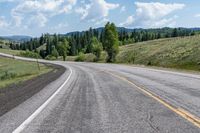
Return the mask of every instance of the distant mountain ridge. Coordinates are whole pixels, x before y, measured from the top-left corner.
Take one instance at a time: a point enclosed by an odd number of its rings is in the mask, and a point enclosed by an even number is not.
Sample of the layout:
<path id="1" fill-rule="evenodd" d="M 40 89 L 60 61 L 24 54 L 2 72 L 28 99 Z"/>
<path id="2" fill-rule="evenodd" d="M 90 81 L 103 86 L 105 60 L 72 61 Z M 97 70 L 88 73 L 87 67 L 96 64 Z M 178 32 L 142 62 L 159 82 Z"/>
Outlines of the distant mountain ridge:
<path id="1" fill-rule="evenodd" d="M 9 40 L 10 41 L 19 42 L 30 41 L 32 37 L 31 36 L 21 35 L 15 35 L 11 36 L 0 36 L 1 39 Z"/>
<path id="2" fill-rule="evenodd" d="M 141 31 L 147 31 L 156 32 L 170 30 L 175 29 L 173 28 L 166 27 L 160 28 L 151 28 L 147 29 L 141 28 L 134 28 L 134 29 L 122 27 L 117 27 L 117 31 L 119 32 L 123 32 L 124 31 L 130 33 L 134 31 L 138 32 Z M 60 34 L 63 35 L 70 36 L 74 34 L 80 33 L 81 34 L 89 30 L 84 30 L 82 31 L 77 31 L 69 32 L 65 34 Z M 190 28 L 178 27 L 177 29 L 187 30 L 194 31 L 200 31 L 200 28 L 196 27 L 194 28 Z M 104 27 L 101 27 L 97 28 L 93 28 L 93 30 L 97 30 L 98 32 L 102 32 L 104 29 Z"/>
<path id="3" fill-rule="evenodd" d="M 120 32 L 120 31 L 133 32 L 135 30 L 141 30 L 139 28 L 137 29 L 131 29 L 123 27 L 117 27 L 117 31 Z M 77 31 L 69 32 L 65 34 L 61 34 L 63 35 L 70 36 L 77 33 L 81 33 L 80 34 L 85 32 L 89 30 L 84 30 L 82 31 Z M 92 29 L 99 31 L 97 32 L 102 32 L 104 29 L 104 27 L 100 27 L 98 28 L 94 28 Z"/>
<path id="4" fill-rule="evenodd" d="M 123 32 L 124 31 L 130 33 L 134 31 L 138 32 L 141 31 L 147 31 L 156 32 L 160 32 L 162 33 L 163 31 L 172 30 L 173 28 L 166 27 L 160 28 L 152 28 L 148 29 L 138 28 L 134 28 L 134 29 L 122 27 L 117 27 L 117 31 L 119 32 Z M 24 42 L 29 41 L 34 37 L 23 35 L 14 35 L 12 36 L 0 36 L 0 40 L 1 39 L 17 42 Z M 89 30 L 84 30 L 82 31 L 77 31 L 69 32 L 65 34 L 64 32 L 64 34 L 60 34 L 60 35 L 65 36 L 72 36 L 74 34 L 78 34 L 76 33 L 83 34 L 87 31 Z M 189 28 L 179 27 L 180 29 L 194 31 L 200 31 L 200 28 L 198 27 L 193 28 Z M 104 29 L 104 27 L 100 27 L 98 28 L 93 28 L 93 30 L 95 30 L 99 32 L 99 33 L 103 31 Z"/>
<path id="5" fill-rule="evenodd" d="M 200 31 L 200 28 L 189 28 L 195 31 Z"/>

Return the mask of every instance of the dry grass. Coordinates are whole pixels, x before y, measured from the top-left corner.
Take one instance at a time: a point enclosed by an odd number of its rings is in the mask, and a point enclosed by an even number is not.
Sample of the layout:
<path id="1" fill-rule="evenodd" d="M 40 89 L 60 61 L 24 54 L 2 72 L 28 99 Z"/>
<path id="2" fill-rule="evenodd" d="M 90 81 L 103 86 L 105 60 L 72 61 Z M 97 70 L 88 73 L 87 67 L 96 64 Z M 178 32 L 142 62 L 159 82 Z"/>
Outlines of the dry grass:
<path id="1" fill-rule="evenodd" d="M 177 68 L 195 70 L 200 70 L 200 36 L 198 35 L 196 36 L 180 38 L 182 37 L 156 40 L 138 43 L 133 44 L 120 47 L 120 52 L 117 57 L 117 62 L 120 63 L 125 63 L 138 64 L 149 65 L 165 67 Z"/>
<path id="2" fill-rule="evenodd" d="M 21 82 L 32 78 L 44 73 L 48 72 L 52 69 L 42 64 L 40 64 L 40 70 L 39 72 L 38 66 L 36 62 L 29 62 L 17 60 L 6 58 L 4 58 L 0 57 L 0 88 L 4 87 L 10 84 Z"/>

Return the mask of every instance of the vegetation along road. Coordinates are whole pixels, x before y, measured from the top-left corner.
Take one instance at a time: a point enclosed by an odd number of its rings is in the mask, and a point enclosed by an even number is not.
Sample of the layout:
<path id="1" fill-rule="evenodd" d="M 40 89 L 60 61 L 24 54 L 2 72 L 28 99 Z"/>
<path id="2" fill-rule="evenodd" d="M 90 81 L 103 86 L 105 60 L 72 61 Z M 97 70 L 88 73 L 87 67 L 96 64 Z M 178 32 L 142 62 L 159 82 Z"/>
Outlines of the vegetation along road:
<path id="1" fill-rule="evenodd" d="M 16 60 L 12 58 L 10 58 L 0 57 L 0 116 L 1 116 L 7 112 L 20 104 L 38 92 L 45 87 L 45 86 L 53 81 L 59 77 L 65 70 L 65 68 L 60 66 L 57 66 L 49 64 L 39 64 L 39 65 L 35 62 L 31 62 Z"/>
<path id="2" fill-rule="evenodd" d="M 39 67 L 38 64 L 35 62 L 27 62 L 16 60 L 12 58 L 4 58 L 0 57 L 0 88 L 2 88 L 14 83 L 18 83 L 32 78 L 48 72 L 52 70 L 51 68 L 46 66 L 43 64 L 39 64 Z"/>
<path id="3" fill-rule="evenodd" d="M 41 62 L 49 62 L 66 67 L 66 70 L 61 77 L 49 84 L 36 94 L 21 104 L 0 117 L 0 133 L 11 132 L 17 133 L 22 132 L 26 133 L 29 132 L 58 132 L 69 133 L 73 132 L 77 133 L 104 132 L 126 132 L 130 133 L 135 132 L 144 132 L 142 133 L 157 132 L 196 133 L 200 132 L 200 119 L 199 121 L 200 113 L 200 92 L 200 77 L 199 75 L 146 68 L 132 67 L 123 65 L 86 63 L 79 63 L 55 61 L 55 62 L 39 60 Z M 33 60 L 20 57 L 15 57 L 17 58 L 27 60 Z"/>

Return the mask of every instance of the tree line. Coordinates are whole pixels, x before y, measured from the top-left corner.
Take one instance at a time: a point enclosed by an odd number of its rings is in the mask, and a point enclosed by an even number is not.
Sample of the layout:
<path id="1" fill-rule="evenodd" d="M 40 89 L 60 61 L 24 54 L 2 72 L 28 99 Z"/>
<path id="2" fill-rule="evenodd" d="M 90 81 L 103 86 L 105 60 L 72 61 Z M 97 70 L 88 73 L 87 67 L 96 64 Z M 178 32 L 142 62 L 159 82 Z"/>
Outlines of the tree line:
<path id="1" fill-rule="evenodd" d="M 141 42 L 145 41 L 158 39 L 163 38 L 180 37 L 188 36 L 192 36 L 198 33 L 198 32 L 193 31 L 192 29 L 180 28 L 162 28 L 158 29 L 134 29 L 130 32 L 126 32 L 128 31 L 121 29 L 123 30 L 119 31 L 119 40 L 121 45 L 126 45 L 132 43 Z"/>
<path id="2" fill-rule="evenodd" d="M 78 55 L 80 53 L 93 53 L 96 57 L 97 62 L 100 57 L 101 51 L 106 51 L 108 56 L 107 61 L 110 62 L 114 62 L 117 54 L 119 50 L 118 46 L 121 45 L 127 45 L 127 44 L 139 42 L 151 40 L 163 38 L 175 37 L 179 37 L 190 36 L 195 35 L 195 32 L 192 30 L 184 28 L 172 28 L 150 29 L 138 29 L 128 30 L 124 28 L 117 28 L 114 23 L 108 23 L 103 27 L 105 28 L 95 29 L 90 28 L 89 30 L 82 32 L 76 32 L 65 35 L 60 34 L 56 34 L 52 35 L 47 33 L 48 34 L 42 34 L 42 36 L 38 38 L 33 38 L 29 41 L 24 42 L 19 44 L 10 43 L 10 48 L 14 50 L 27 50 L 35 52 L 39 54 L 43 58 L 51 59 L 53 58 L 57 59 L 61 55 L 65 61 L 67 55 L 74 56 Z"/>

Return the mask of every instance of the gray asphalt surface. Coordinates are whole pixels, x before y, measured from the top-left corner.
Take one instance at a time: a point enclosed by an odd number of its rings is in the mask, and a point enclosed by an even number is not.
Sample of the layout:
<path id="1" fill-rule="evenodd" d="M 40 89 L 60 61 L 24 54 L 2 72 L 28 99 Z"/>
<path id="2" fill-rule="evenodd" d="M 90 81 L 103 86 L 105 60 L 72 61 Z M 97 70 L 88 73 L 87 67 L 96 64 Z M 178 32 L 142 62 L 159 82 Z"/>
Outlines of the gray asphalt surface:
<path id="1" fill-rule="evenodd" d="M 189 122 L 152 98 L 144 94 L 136 88 L 126 82 L 107 73 L 107 71 L 120 75 L 141 86 L 148 88 L 148 90 L 156 94 L 160 97 L 174 106 L 182 108 L 199 117 L 200 115 L 200 75 L 173 72 L 151 69 L 147 68 L 131 67 L 123 65 L 87 63 L 74 63 L 70 62 L 66 63 L 60 62 L 53 62 L 62 65 L 68 68 L 68 70 L 58 79 L 47 86 L 41 91 L 17 107 L 0 117 L 0 132 L 3 133 L 11 132 L 21 125 L 31 114 L 47 100 L 66 79 L 69 75 L 69 68 L 72 69 L 72 74 L 68 82 L 62 89 L 53 99 L 44 110 L 41 111 L 25 128 L 22 132 L 27 133 L 47 133 L 51 132 L 62 133 L 140 133 L 199 133 L 200 129 Z"/>

